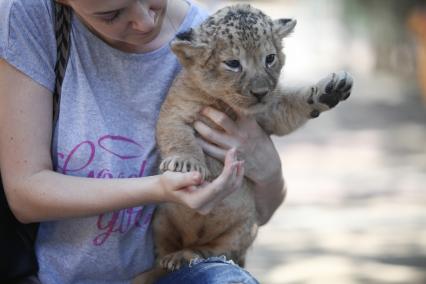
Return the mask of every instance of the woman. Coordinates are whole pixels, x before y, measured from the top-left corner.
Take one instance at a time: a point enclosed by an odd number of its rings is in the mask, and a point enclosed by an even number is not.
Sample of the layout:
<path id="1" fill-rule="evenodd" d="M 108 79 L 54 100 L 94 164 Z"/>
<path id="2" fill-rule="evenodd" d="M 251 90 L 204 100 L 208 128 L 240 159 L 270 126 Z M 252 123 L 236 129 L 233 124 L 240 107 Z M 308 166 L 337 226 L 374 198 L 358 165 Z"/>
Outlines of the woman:
<path id="1" fill-rule="evenodd" d="M 192 3 L 182 0 L 61 0 L 62 4 L 70 6 L 73 10 L 70 55 L 62 88 L 60 114 L 56 126 L 52 125 L 52 94 L 55 80 L 54 69 L 56 54 L 53 18 L 53 4 L 51 0 L 3 0 L 0 4 L 0 164 L 6 194 L 12 210 L 19 220 L 25 223 L 42 222 L 37 236 L 36 251 L 40 269 L 38 277 L 42 283 L 128 283 L 136 275 L 151 268 L 154 260 L 150 221 L 157 202 L 177 202 L 202 212 L 215 206 L 215 195 L 231 191 L 238 187 L 244 174 L 256 184 L 256 202 L 261 224 L 266 223 L 284 199 L 285 193 L 278 154 L 270 140 L 253 120 L 242 117 L 234 121 L 214 109 L 205 109 L 203 114 L 220 125 L 224 132 L 216 131 L 199 122 L 194 126 L 204 140 L 199 140 L 206 153 L 225 161 L 224 173 L 211 183 L 203 183 L 198 173 L 168 173 L 156 175 L 158 156 L 155 146 L 155 127 L 159 109 L 170 85 L 180 68 L 177 60 L 170 50 L 169 43 L 175 34 L 197 25 L 208 15 Z M 241 269 L 220 258 L 198 262 L 195 266 L 200 273 L 189 275 L 187 267 L 172 274 L 161 283 L 181 283 L 178 277 L 186 277 L 186 283 L 195 283 L 201 279 L 208 279 L 214 283 L 224 283 L 211 264 L 220 262 L 222 271 L 227 271 L 237 281 L 254 281 Z M 237 160 L 233 148 L 237 148 L 245 163 Z"/>

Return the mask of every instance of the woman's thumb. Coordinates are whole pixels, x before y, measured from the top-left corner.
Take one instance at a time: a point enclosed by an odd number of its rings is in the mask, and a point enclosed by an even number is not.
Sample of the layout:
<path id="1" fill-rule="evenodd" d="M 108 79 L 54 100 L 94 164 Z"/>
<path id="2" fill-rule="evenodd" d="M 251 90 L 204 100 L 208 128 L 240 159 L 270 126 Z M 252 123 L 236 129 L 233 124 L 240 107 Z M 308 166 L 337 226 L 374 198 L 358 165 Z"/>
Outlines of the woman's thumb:
<path id="1" fill-rule="evenodd" d="M 182 173 L 178 173 L 177 179 L 176 180 L 177 184 L 175 185 L 179 188 L 182 188 L 192 186 L 196 186 L 201 184 L 202 182 L 202 177 L 200 173 L 195 171 L 194 172 Z"/>

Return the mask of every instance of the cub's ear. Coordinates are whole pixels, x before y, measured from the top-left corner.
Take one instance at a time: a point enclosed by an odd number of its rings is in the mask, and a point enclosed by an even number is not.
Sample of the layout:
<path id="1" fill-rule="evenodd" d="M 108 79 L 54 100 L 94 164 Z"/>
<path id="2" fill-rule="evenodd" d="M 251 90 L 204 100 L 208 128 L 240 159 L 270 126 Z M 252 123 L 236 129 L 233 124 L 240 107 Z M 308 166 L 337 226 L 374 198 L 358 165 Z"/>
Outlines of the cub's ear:
<path id="1" fill-rule="evenodd" d="M 171 43 L 171 49 L 176 55 L 180 61 L 182 65 L 186 66 L 193 65 L 195 61 L 199 61 L 203 59 L 206 55 L 209 49 L 207 44 L 199 43 L 197 40 L 195 32 L 192 28 L 190 30 L 177 34 L 175 38 Z"/>
<path id="2" fill-rule="evenodd" d="M 277 38 L 282 39 L 287 36 L 293 32 L 297 22 L 295 19 L 278 19 L 273 21 L 273 33 Z"/>

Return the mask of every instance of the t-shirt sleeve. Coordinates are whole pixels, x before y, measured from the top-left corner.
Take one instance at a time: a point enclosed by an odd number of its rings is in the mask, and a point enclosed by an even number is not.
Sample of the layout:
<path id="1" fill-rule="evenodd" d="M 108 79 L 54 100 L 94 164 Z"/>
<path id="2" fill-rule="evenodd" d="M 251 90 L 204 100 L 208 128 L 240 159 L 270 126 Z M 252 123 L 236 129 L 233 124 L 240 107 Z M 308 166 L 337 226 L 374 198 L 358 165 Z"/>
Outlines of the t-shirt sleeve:
<path id="1" fill-rule="evenodd" d="M 56 59 L 56 42 L 54 32 L 54 20 L 51 0 L 0 0 L 0 57 L 39 84 L 45 87 L 51 91 L 54 89 L 55 77 L 54 67 Z"/>
<path id="2" fill-rule="evenodd" d="M 196 6 L 196 15 L 193 22 L 191 26 L 193 27 L 197 27 L 198 26 L 207 19 L 210 15 L 208 11 L 198 6 Z"/>

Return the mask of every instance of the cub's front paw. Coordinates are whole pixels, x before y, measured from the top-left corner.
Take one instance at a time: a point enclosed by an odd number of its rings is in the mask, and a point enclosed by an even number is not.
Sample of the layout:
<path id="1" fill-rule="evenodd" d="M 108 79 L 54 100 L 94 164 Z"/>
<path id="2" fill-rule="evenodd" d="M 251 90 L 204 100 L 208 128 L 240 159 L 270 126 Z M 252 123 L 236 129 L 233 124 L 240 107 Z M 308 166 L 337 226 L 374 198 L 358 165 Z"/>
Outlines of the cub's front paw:
<path id="1" fill-rule="evenodd" d="M 164 159 L 161 163 L 159 168 L 161 172 L 169 171 L 180 172 L 186 173 L 184 172 L 198 171 L 202 176 L 205 181 L 210 177 L 210 173 L 205 164 L 192 157 L 176 156 L 172 156 Z"/>
<path id="2" fill-rule="evenodd" d="M 311 88 L 311 93 L 309 97 L 308 102 L 312 107 L 311 117 L 315 117 L 319 116 L 320 112 L 325 111 L 334 107 L 341 101 L 346 100 L 350 95 L 352 90 L 353 82 L 353 77 L 348 73 L 344 71 L 339 71 L 341 72 L 333 73 L 319 81 L 316 85 Z"/>

